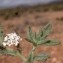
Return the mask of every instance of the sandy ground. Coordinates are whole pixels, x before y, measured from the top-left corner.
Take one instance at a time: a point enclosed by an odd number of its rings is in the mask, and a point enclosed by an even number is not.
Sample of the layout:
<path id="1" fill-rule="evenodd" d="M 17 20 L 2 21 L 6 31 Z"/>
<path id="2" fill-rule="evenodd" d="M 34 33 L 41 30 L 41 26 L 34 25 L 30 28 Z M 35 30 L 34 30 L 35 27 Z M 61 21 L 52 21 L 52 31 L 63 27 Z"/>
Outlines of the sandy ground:
<path id="1" fill-rule="evenodd" d="M 26 12 L 22 14 L 18 17 L 13 18 L 6 20 L 2 20 L 4 19 L 0 18 L 0 22 L 2 26 L 4 33 L 7 34 L 12 32 L 14 31 L 10 28 L 14 27 L 18 32 L 23 39 L 20 43 L 21 47 L 22 47 L 22 51 L 25 56 L 27 56 L 30 51 L 31 50 L 33 45 L 28 42 L 25 40 L 24 39 L 26 36 L 27 38 L 26 30 L 27 32 L 27 27 L 30 25 L 32 28 L 32 30 L 38 32 L 39 27 L 41 26 L 43 28 L 47 23 L 51 23 L 52 24 L 52 28 L 51 33 L 48 37 L 48 39 L 53 39 L 61 41 L 61 44 L 56 46 L 41 46 L 36 49 L 35 54 L 42 52 L 47 52 L 51 54 L 51 58 L 49 59 L 45 62 L 38 62 L 40 61 L 36 62 L 35 60 L 35 63 L 63 63 L 63 49 L 62 51 L 63 45 L 63 41 L 62 43 L 63 39 L 63 20 L 56 20 L 56 18 L 60 18 L 63 17 L 63 11 L 59 11 L 53 12 L 54 11 L 51 11 L 47 12 L 41 12 L 37 13 L 37 12 L 30 13 Z M 23 62 L 21 58 L 17 57 L 7 56 L 0 56 L 0 63 L 22 63 Z M 13 48 L 15 48 L 14 46 Z"/>

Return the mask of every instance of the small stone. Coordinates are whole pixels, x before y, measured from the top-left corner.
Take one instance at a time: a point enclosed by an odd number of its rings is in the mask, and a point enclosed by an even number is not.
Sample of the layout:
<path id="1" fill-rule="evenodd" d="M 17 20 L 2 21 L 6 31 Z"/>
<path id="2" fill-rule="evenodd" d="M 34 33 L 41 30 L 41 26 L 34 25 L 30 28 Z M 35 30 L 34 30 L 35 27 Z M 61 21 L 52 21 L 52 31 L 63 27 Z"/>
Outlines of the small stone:
<path id="1" fill-rule="evenodd" d="M 54 63 L 58 60 L 55 58 L 54 58 L 52 59 L 52 63 Z"/>

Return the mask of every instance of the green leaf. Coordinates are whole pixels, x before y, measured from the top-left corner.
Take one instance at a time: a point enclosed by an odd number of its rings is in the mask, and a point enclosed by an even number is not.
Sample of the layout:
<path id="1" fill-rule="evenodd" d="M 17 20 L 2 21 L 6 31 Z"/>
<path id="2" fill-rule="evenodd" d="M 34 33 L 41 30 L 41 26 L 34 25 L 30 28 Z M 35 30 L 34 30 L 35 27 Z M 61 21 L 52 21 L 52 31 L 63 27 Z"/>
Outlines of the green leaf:
<path id="1" fill-rule="evenodd" d="M 28 38 L 32 40 L 32 31 L 30 26 L 29 25 L 27 32 Z"/>
<path id="2" fill-rule="evenodd" d="M 33 33 L 33 37 L 31 38 L 33 38 L 33 42 L 37 42 L 36 37 L 36 33 L 37 32 Z"/>
<path id="3" fill-rule="evenodd" d="M 37 35 L 37 39 L 39 39 L 41 36 L 42 38 L 43 32 L 41 26 Z"/>
<path id="4" fill-rule="evenodd" d="M 43 61 L 43 62 L 47 60 L 49 57 L 50 59 L 50 54 L 46 53 L 39 53 L 41 54 L 37 54 L 34 58 L 34 60 Z"/>
<path id="5" fill-rule="evenodd" d="M 37 43 L 27 38 L 24 39 L 27 40 L 29 42 L 34 44 L 35 46 Z"/>
<path id="6" fill-rule="evenodd" d="M 62 42 L 55 40 L 49 40 L 45 43 L 41 45 L 48 46 L 53 46 L 58 45 Z"/>
<path id="7" fill-rule="evenodd" d="M 33 43 L 33 41 L 27 38 L 24 39 L 31 43 Z"/>
<path id="8" fill-rule="evenodd" d="M 50 23 L 48 24 L 44 27 L 43 33 L 43 37 L 41 38 L 45 39 L 50 33 L 52 26 Z"/>
<path id="9" fill-rule="evenodd" d="M 2 30 L 1 25 L 0 26 L 0 45 L 1 47 L 3 40 L 4 42 L 4 34 Z"/>
<path id="10" fill-rule="evenodd" d="M 33 38 L 36 39 L 36 33 L 37 32 L 33 33 Z"/>
<path id="11" fill-rule="evenodd" d="M 44 39 L 46 40 L 41 40 L 37 42 L 37 45 L 41 45 L 48 42 L 50 40 L 48 40 Z"/>
<path id="12" fill-rule="evenodd" d="M 0 55 L 5 55 L 16 56 L 17 52 L 16 54 L 16 51 L 12 50 L 11 52 L 11 50 L 9 51 L 5 49 L 1 50 L 3 49 L 0 49 Z"/>

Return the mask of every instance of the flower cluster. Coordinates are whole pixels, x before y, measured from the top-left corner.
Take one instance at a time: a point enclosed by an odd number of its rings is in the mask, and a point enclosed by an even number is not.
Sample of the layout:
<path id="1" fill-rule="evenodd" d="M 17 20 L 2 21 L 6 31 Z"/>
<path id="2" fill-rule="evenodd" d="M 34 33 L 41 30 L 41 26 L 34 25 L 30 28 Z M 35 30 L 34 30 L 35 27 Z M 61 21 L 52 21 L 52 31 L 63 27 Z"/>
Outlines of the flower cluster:
<path id="1" fill-rule="evenodd" d="M 9 35 L 8 33 L 4 39 L 3 46 L 10 46 L 14 44 L 16 47 L 18 44 L 20 40 L 21 42 L 22 38 L 19 37 L 21 36 L 19 36 L 15 33 L 10 33 Z"/>

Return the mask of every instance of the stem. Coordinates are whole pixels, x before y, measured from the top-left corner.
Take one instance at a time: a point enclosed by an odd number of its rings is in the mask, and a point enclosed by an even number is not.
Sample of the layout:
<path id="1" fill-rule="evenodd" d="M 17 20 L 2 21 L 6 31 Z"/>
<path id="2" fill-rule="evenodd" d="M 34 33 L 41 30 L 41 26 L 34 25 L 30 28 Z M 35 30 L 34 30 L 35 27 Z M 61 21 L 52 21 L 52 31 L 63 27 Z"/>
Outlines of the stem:
<path id="1" fill-rule="evenodd" d="M 27 59 L 24 57 L 22 53 L 18 53 L 17 51 L 17 56 L 21 57 L 24 61 L 25 63 Z"/>
<path id="2" fill-rule="evenodd" d="M 34 56 L 34 52 L 36 48 L 34 45 L 33 48 L 31 52 L 31 54 L 33 57 L 31 59 L 31 63 L 34 63 L 34 58 L 33 60 Z"/>
<path id="3" fill-rule="evenodd" d="M 28 56 L 27 62 L 24 62 L 26 63 L 30 62 L 28 63 L 33 63 L 34 61 L 33 57 L 34 59 L 34 52 L 36 48 L 36 46 L 33 46 L 32 50 L 31 51 Z"/>
<path id="4" fill-rule="evenodd" d="M 32 52 L 34 52 L 36 48 L 36 46 L 33 46 Z"/>

